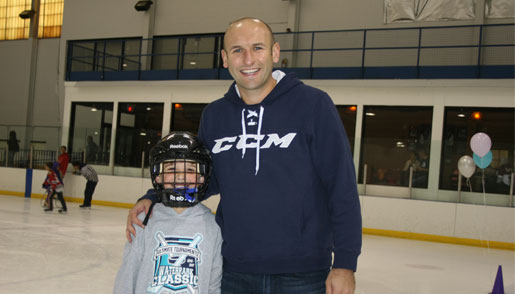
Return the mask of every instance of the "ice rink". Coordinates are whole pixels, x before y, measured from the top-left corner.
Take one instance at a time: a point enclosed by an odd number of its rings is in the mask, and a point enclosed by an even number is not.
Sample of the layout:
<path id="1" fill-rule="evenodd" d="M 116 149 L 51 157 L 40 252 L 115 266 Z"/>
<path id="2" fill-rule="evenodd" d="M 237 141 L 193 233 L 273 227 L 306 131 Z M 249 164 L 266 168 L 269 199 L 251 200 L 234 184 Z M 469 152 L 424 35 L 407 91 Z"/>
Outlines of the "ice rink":
<path id="1" fill-rule="evenodd" d="M 61 293 L 86 294 L 111 293 L 114 279 L 121 262 L 122 250 L 126 240 L 124 232 L 127 213 L 127 209 L 93 205 L 91 209 L 80 209 L 77 203 L 68 203 L 68 214 L 59 214 L 55 209 L 53 213 L 44 213 L 39 200 L 0 195 L 0 293 L 34 294 Z M 364 235 L 362 254 L 359 260 L 356 276 L 357 282 L 357 294 L 459 294 L 488 293 L 492 290 L 498 266 L 502 264 L 505 293 L 515 294 L 515 251 L 501 250 Z"/>

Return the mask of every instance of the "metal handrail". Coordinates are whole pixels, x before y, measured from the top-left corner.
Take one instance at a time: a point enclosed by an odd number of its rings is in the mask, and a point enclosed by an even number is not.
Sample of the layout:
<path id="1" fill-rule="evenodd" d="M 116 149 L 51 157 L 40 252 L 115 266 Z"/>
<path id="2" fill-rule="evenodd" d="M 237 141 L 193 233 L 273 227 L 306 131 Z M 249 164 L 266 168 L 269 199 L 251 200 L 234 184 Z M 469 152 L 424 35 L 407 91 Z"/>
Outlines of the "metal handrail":
<path id="1" fill-rule="evenodd" d="M 292 35 L 292 36 L 304 34 L 311 36 L 311 41 L 310 48 L 296 48 L 281 50 L 284 52 L 299 53 L 297 52 L 310 52 L 309 61 L 308 63 L 310 70 L 317 66 L 313 64 L 315 52 L 321 52 L 362 50 L 361 58 L 362 78 L 364 73 L 365 63 L 367 52 L 378 50 L 417 50 L 416 64 L 412 66 L 420 68 L 421 51 L 425 49 L 474 48 L 478 48 L 477 57 L 477 62 L 465 65 L 481 67 L 481 62 L 482 48 L 505 47 L 515 47 L 514 42 L 503 44 L 484 44 L 484 28 L 489 27 L 508 27 L 515 26 L 515 23 L 511 24 L 494 24 L 424 27 L 386 28 L 318 31 L 290 32 L 275 33 L 276 36 Z M 67 73 L 68 80 L 72 70 L 71 63 L 80 59 L 91 59 L 93 62 L 81 61 L 79 62 L 91 64 L 91 70 L 86 72 L 99 72 L 103 73 L 106 69 L 106 58 L 118 58 L 125 61 L 128 57 L 133 57 L 139 61 L 130 60 L 130 62 L 137 65 L 137 71 L 142 71 L 141 60 L 143 56 L 149 56 L 153 57 L 162 56 L 174 56 L 177 60 L 175 64 L 177 70 L 181 70 L 183 66 L 180 61 L 187 55 L 212 55 L 214 60 L 219 56 L 219 51 L 201 51 L 203 52 L 186 51 L 181 46 L 182 41 L 195 36 L 189 36 L 177 36 L 159 37 L 148 39 L 139 38 L 115 39 L 110 40 L 70 41 L 69 48 L 77 47 L 95 51 L 92 55 L 83 56 L 73 55 L 73 50 L 69 50 L 70 54 L 67 58 L 68 62 Z M 457 28 L 479 28 L 478 32 L 473 31 L 472 34 L 479 34 L 472 44 L 440 45 L 423 45 L 423 40 L 422 36 L 424 31 L 437 29 L 442 30 L 456 29 Z M 418 30 L 417 45 L 401 46 L 367 46 L 367 32 L 382 31 L 397 31 L 399 30 Z M 337 48 L 318 48 L 316 39 L 319 34 L 336 33 L 345 33 L 348 32 L 363 32 L 363 37 L 362 46 L 357 46 Z M 179 41 L 174 53 L 142 53 L 142 42 L 153 42 L 156 40 L 165 40 L 167 39 L 178 39 Z M 111 42 L 124 42 L 129 41 L 133 42 L 139 40 L 140 44 L 138 54 L 124 54 L 122 49 L 118 55 L 106 52 L 106 45 Z M 98 42 L 104 42 L 103 50 L 98 51 L 83 46 L 86 42 L 91 42 L 95 44 Z M 223 33 L 208 35 L 208 37 L 216 40 L 222 40 Z M 220 64 L 213 62 L 204 69 L 216 69 L 221 68 Z M 108 71 L 124 71 L 123 67 L 116 69 L 109 68 Z M 96 64 L 97 58 L 102 58 L 102 64 Z M 511 59 L 507 59 L 508 61 L 507 65 L 513 65 Z M 206 36 L 205 34 L 198 34 L 199 37 Z"/>

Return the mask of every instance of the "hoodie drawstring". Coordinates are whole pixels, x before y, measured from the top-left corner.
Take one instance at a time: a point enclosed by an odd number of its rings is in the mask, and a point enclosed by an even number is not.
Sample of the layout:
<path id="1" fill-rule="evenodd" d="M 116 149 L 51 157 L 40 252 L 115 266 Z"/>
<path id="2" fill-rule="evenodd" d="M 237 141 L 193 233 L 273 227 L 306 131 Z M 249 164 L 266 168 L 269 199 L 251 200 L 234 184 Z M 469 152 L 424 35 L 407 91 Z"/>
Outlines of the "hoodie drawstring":
<path id="1" fill-rule="evenodd" d="M 262 119 L 264 111 L 264 107 L 262 106 L 260 106 L 259 120 L 258 123 L 257 137 L 256 160 L 255 175 L 257 175 L 259 169 L 260 157 L 260 149 L 261 133 Z"/>
<path id="2" fill-rule="evenodd" d="M 260 150 L 261 132 L 262 122 L 264 111 L 264 107 L 260 105 L 260 109 L 258 123 L 257 135 L 256 142 L 257 140 L 256 155 L 256 159 L 255 174 L 256 176 L 259 170 L 260 156 Z M 242 128 L 242 137 L 244 143 L 242 147 L 242 159 L 244 158 L 246 151 L 247 134 L 246 129 L 246 124 L 245 113 L 246 109 L 243 109 L 242 112 L 241 122 Z"/>
<path id="3" fill-rule="evenodd" d="M 246 141 L 246 132 L 245 115 L 245 109 L 243 109 L 242 112 L 241 120 L 242 130 L 242 135 L 245 143 Z M 242 154 L 242 158 L 243 160 L 246 150 L 246 144 L 243 144 Z"/>

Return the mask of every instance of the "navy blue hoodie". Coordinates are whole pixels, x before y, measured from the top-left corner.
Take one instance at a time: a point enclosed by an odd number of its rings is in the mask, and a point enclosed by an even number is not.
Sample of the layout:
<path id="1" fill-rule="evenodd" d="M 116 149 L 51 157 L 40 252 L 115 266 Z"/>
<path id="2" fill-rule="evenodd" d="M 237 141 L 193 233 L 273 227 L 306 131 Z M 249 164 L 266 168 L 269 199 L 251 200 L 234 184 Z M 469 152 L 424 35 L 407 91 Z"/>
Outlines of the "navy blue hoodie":
<path id="1" fill-rule="evenodd" d="M 209 194 L 221 194 L 216 219 L 221 228 L 223 239 L 222 252 L 225 270 L 237 272 L 271 274 L 315 271 L 329 268 L 334 254 L 333 267 L 356 270 L 357 261 L 361 246 L 361 216 L 353 161 L 348 141 L 341 120 L 331 99 L 326 93 L 304 84 L 291 73 L 282 78 L 272 91 L 260 104 L 246 105 L 236 92 L 234 82 L 224 97 L 209 104 L 203 111 L 198 136 L 212 153 L 214 172 L 210 183 Z"/>

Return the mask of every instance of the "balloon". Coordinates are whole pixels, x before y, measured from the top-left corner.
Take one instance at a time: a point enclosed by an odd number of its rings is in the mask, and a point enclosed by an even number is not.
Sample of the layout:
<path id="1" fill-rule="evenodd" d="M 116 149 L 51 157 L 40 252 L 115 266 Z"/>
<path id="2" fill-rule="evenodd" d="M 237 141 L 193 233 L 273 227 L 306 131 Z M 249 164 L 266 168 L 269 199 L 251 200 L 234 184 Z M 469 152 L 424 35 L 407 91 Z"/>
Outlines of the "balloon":
<path id="1" fill-rule="evenodd" d="M 459 159 L 458 164 L 458 169 L 462 175 L 466 177 L 467 179 L 471 177 L 474 174 L 476 166 L 475 167 L 474 161 L 471 156 L 465 155 Z"/>
<path id="2" fill-rule="evenodd" d="M 492 143 L 490 138 L 487 134 L 480 132 L 475 134 L 474 134 L 471 139 L 470 144 L 472 151 L 480 157 L 484 157 L 488 152 L 490 150 L 491 146 Z"/>
<path id="3" fill-rule="evenodd" d="M 488 152 L 485 156 L 481 157 L 474 153 L 473 156 L 474 161 L 477 166 L 483 169 L 489 166 L 492 160 L 492 153 L 493 152 L 489 151 Z"/>

